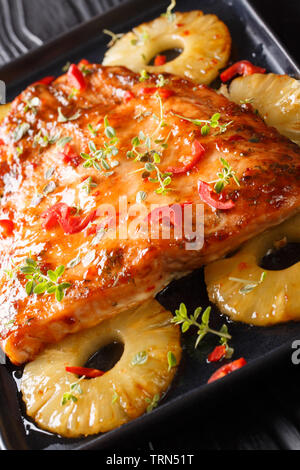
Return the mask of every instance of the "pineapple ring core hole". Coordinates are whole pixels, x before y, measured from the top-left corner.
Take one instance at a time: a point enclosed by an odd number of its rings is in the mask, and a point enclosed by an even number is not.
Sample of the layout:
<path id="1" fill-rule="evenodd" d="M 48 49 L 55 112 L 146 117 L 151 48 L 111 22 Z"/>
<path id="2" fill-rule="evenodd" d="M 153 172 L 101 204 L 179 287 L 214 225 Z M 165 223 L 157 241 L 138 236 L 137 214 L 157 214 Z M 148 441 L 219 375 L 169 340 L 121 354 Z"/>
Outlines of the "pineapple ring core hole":
<path id="1" fill-rule="evenodd" d="M 278 271 L 286 269 L 300 262 L 300 243 L 294 242 L 288 242 L 283 246 L 277 249 L 273 248 L 269 249 L 260 262 L 259 265 L 261 268 L 272 271 Z"/>
<path id="2" fill-rule="evenodd" d="M 123 355 L 124 351 L 124 344 L 119 341 L 115 341 L 103 347 L 93 354 L 88 360 L 85 364 L 84 367 L 100 370 L 104 372 L 107 372 L 113 368 L 120 360 Z"/>
<path id="3" fill-rule="evenodd" d="M 155 65 L 154 62 L 157 55 L 164 55 L 166 58 L 166 63 L 171 62 L 181 55 L 184 51 L 185 50 L 181 47 L 174 47 L 174 48 L 161 51 L 155 54 L 152 58 L 147 64 L 148 65 L 154 66 Z"/>

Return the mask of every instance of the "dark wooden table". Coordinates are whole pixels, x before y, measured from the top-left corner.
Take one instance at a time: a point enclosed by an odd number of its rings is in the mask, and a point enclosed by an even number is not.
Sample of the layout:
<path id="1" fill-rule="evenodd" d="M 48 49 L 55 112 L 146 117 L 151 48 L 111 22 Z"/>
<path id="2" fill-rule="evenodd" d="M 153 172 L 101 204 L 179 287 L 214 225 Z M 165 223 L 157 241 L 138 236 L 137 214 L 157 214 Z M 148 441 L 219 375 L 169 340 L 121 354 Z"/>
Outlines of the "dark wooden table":
<path id="1" fill-rule="evenodd" d="M 184 451 L 195 449 L 300 449 L 300 380 L 297 368 L 291 364 L 290 358 L 286 357 L 271 369 L 259 375 L 255 383 L 241 385 L 240 390 L 227 390 L 222 403 L 209 403 L 205 409 L 191 409 L 189 414 L 173 416 L 172 421 L 162 422 L 159 428 L 147 430 L 143 436 L 136 436 L 135 442 L 121 442 L 119 448 L 164 451 Z M 100 13 L 127 0 L 0 0 L 0 65 L 58 35 Z M 283 3 L 275 0 L 253 0 L 253 4 L 257 7 L 296 59 L 300 63 L 299 41 L 300 0 L 287 0 Z"/>

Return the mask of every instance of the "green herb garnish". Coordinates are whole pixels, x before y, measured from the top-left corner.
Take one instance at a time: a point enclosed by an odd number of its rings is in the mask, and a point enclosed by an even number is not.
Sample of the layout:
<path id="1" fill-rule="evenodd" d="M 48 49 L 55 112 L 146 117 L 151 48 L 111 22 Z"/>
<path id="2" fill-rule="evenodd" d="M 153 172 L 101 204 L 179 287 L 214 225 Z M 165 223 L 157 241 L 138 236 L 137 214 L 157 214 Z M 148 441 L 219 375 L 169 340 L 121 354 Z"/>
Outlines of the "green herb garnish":
<path id="1" fill-rule="evenodd" d="M 83 183 L 82 188 L 88 195 L 90 194 L 92 189 L 98 186 L 93 180 L 92 177 L 88 177 Z"/>
<path id="2" fill-rule="evenodd" d="M 146 351 L 142 351 L 138 353 L 133 357 L 133 358 L 131 362 L 132 365 L 134 366 L 138 365 L 142 365 L 146 363 L 148 359 L 148 354 Z"/>
<path id="3" fill-rule="evenodd" d="M 169 83 L 169 79 L 165 79 L 165 77 L 161 74 L 158 75 L 158 79 L 156 85 L 156 86 L 160 88 L 164 87 Z"/>
<path id="4" fill-rule="evenodd" d="M 37 111 L 41 103 L 40 99 L 38 97 L 34 97 L 30 100 L 25 101 L 24 113 L 26 113 L 30 110 L 35 114 L 37 114 Z"/>
<path id="5" fill-rule="evenodd" d="M 136 196 L 136 201 L 139 205 L 140 204 L 147 199 L 147 192 L 143 191 L 139 191 Z"/>
<path id="6" fill-rule="evenodd" d="M 220 194 L 226 186 L 230 184 L 230 180 L 233 179 L 237 186 L 240 187 L 240 183 L 238 178 L 237 177 L 235 172 L 232 168 L 228 162 L 228 161 L 221 157 L 220 160 L 223 166 L 221 172 L 217 173 L 218 178 L 219 179 L 210 183 L 215 183 L 214 189 L 217 194 Z"/>
<path id="7" fill-rule="evenodd" d="M 187 309 L 184 303 L 181 303 L 179 308 L 180 309 L 176 310 L 174 318 L 172 319 L 172 323 L 180 325 L 183 333 L 187 332 L 190 328 L 190 327 L 194 326 L 198 328 L 197 335 L 198 333 L 198 337 L 195 344 L 195 348 L 197 348 L 202 339 L 209 333 L 213 334 L 220 337 L 220 338 L 230 340 L 231 336 L 224 330 L 223 326 L 220 331 L 214 330 L 209 327 L 209 322 L 211 310 L 211 307 L 206 308 L 202 315 L 201 322 L 202 323 L 198 322 L 198 319 L 203 310 L 202 307 L 199 307 L 195 310 L 193 315 L 188 316 Z"/>
<path id="8" fill-rule="evenodd" d="M 64 406 L 70 401 L 73 401 L 75 404 L 78 400 L 78 399 L 74 394 L 75 392 L 78 396 L 79 395 L 83 394 L 82 387 L 81 389 L 80 382 L 85 379 L 85 376 L 83 376 L 76 382 L 70 385 L 70 391 L 63 394 L 61 405 Z"/>
<path id="9" fill-rule="evenodd" d="M 109 142 L 105 142 L 103 148 L 97 150 L 95 143 L 92 141 L 89 142 L 89 146 L 90 154 L 81 153 L 81 157 L 86 161 L 83 165 L 85 168 L 89 168 L 93 167 L 99 171 L 103 170 L 108 171 L 115 167 L 119 165 L 119 161 L 112 161 L 110 157 L 115 156 L 119 153 L 119 151 L 116 146 L 118 139 L 114 128 L 110 126 L 107 115 L 104 120 L 105 128 L 105 135 L 109 138 Z"/>
<path id="10" fill-rule="evenodd" d="M 245 285 L 239 291 L 240 294 L 247 294 L 251 292 L 261 284 L 263 283 L 266 277 L 266 272 L 263 272 L 259 281 L 253 282 L 243 279 L 233 277 L 229 277 L 229 280 L 235 282 L 242 283 Z"/>
<path id="11" fill-rule="evenodd" d="M 171 351 L 169 351 L 167 355 L 168 363 L 169 369 L 168 367 L 169 372 L 170 372 L 172 368 L 176 367 L 177 363 L 177 362 L 176 358 L 173 352 Z"/>
<path id="12" fill-rule="evenodd" d="M 158 405 L 160 399 L 160 395 L 156 393 L 152 399 L 148 398 L 145 399 L 146 403 L 148 403 L 147 412 L 148 413 L 149 413 L 155 409 Z"/>
<path id="13" fill-rule="evenodd" d="M 46 276 L 42 273 L 36 261 L 30 258 L 27 258 L 24 266 L 20 268 L 21 272 L 26 275 L 27 283 L 25 289 L 28 296 L 33 293 L 39 295 L 46 293 L 51 294 L 55 294 L 57 301 L 61 302 L 65 295 L 65 291 L 71 287 L 71 284 L 66 282 L 60 283 L 58 282 L 60 278 L 65 272 L 65 266 L 59 266 L 55 271 L 49 270 Z"/>
<path id="14" fill-rule="evenodd" d="M 107 29 L 103 29 L 103 33 L 110 36 L 111 37 L 111 41 L 108 43 L 108 47 L 112 47 L 123 35 L 122 33 L 115 34 L 115 33 Z"/>
<path id="15" fill-rule="evenodd" d="M 60 138 L 60 133 L 56 134 L 57 135 L 50 136 L 45 129 L 41 129 L 35 136 L 34 138 L 33 145 L 34 148 L 38 146 L 44 148 L 48 146 L 53 144 L 58 143 L 58 142 Z"/>
<path id="16" fill-rule="evenodd" d="M 160 16 L 167 18 L 169 22 L 171 22 L 175 21 L 176 17 L 176 15 L 173 11 L 173 10 L 176 6 L 176 0 L 171 0 L 171 2 L 165 13 L 164 13 Z"/>
<path id="17" fill-rule="evenodd" d="M 201 135 L 206 136 L 210 133 L 211 129 L 218 129 L 218 133 L 221 134 L 225 132 L 226 132 L 227 128 L 231 125 L 233 121 L 228 122 L 230 123 L 223 124 L 223 125 L 219 123 L 219 121 L 221 117 L 220 113 L 216 113 L 212 116 L 210 120 L 205 120 L 193 119 L 173 113 L 175 116 L 179 118 L 187 121 L 190 122 L 195 125 L 201 127 Z"/>
<path id="18" fill-rule="evenodd" d="M 20 141 L 28 132 L 30 128 L 30 125 L 27 123 L 23 123 L 19 125 L 18 125 L 14 131 L 13 136 L 13 140 L 15 143 Z"/>
<path id="19" fill-rule="evenodd" d="M 148 74 L 146 70 L 142 70 L 140 73 L 140 76 L 139 81 L 142 82 L 146 81 L 150 79 L 150 75 Z"/>

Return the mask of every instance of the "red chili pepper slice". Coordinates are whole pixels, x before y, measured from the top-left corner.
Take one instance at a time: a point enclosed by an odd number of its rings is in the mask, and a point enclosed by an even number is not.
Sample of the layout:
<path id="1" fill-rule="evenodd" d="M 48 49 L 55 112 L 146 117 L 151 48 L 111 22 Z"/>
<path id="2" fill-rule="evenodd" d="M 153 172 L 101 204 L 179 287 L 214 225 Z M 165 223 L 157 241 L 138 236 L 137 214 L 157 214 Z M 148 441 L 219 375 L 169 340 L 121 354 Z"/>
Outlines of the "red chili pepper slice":
<path id="1" fill-rule="evenodd" d="M 84 66 L 91 65 L 91 64 L 87 59 L 83 59 L 79 62 L 78 66 L 81 67 L 79 66 Z"/>
<path id="2" fill-rule="evenodd" d="M 266 69 L 253 65 L 252 63 L 246 60 L 242 61 L 240 61 L 236 63 L 224 71 L 220 76 L 222 82 L 226 82 L 230 80 L 236 75 L 241 75 L 246 76 L 251 75 L 255 73 L 265 73 Z"/>
<path id="3" fill-rule="evenodd" d="M 133 99 L 134 98 L 135 98 L 134 94 L 130 91 L 128 90 L 124 92 L 123 99 L 126 104 L 127 103 Z"/>
<path id="4" fill-rule="evenodd" d="M 235 205 L 235 203 L 231 200 L 224 202 L 220 201 L 216 201 L 212 196 L 213 191 L 209 184 L 204 182 L 200 180 L 198 183 L 198 190 L 201 200 L 210 206 L 215 209 L 222 210 L 228 210 L 232 209 Z"/>
<path id="5" fill-rule="evenodd" d="M 36 85 L 41 84 L 44 85 L 49 86 L 55 79 L 55 77 L 53 76 L 48 76 L 46 77 L 45 77 L 39 80 L 32 85 Z"/>
<path id="6" fill-rule="evenodd" d="M 219 345 L 221 346 L 216 346 L 214 350 L 208 355 L 208 361 L 211 362 L 217 362 L 224 358 L 226 355 L 226 346 L 224 345 Z"/>
<path id="7" fill-rule="evenodd" d="M 74 64 L 72 64 L 69 69 L 68 74 L 68 76 L 71 82 L 74 87 L 75 88 L 80 91 L 84 91 L 85 90 L 87 85 L 84 76 L 77 66 Z"/>
<path id="8" fill-rule="evenodd" d="M 1 239 L 5 239 L 11 236 L 12 236 L 14 228 L 14 224 L 11 220 L 7 219 L 3 219 L 1 220 L 0 221 L 0 235 Z"/>
<path id="9" fill-rule="evenodd" d="M 46 211 L 42 216 L 45 220 L 43 226 L 46 230 L 54 228 L 58 223 L 64 231 L 64 233 L 68 235 L 78 233 L 82 231 L 86 228 L 89 223 L 93 221 L 96 215 L 96 211 L 93 211 L 83 219 L 78 216 L 72 216 L 73 208 L 70 207 L 63 203 L 58 203 Z"/>
<path id="10" fill-rule="evenodd" d="M 241 358 L 237 360 L 223 366 L 216 371 L 211 377 L 207 383 L 211 383 L 241 368 L 247 364 L 246 360 L 243 358 Z"/>
<path id="11" fill-rule="evenodd" d="M 242 136 L 237 134 L 236 135 L 232 135 L 228 140 L 228 142 L 234 142 L 243 140 L 247 140 Z"/>
<path id="12" fill-rule="evenodd" d="M 64 149 L 62 153 L 63 157 L 63 161 L 65 164 L 69 164 L 76 168 L 82 162 L 82 158 L 76 153 L 70 144 L 67 144 Z"/>
<path id="13" fill-rule="evenodd" d="M 173 90 L 161 88 L 160 90 L 159 88 L 159 93 L 161 97 L 161 98 L 165 99 L 169 99 L 168 98 L 175 95 L 175 92 Z"/>
<path id="14" fill-rule="evenodd" d="M 192 148 L 192 156 L 186 158 L 186 162 L 183 163 L 183 166 L 179 167 L 169 167 L 165 172 L 179 175 L 177 174 L 182 174 L 186 173 L 191 170 L 194 166 L 202 160 L 204 156 L 206 151 L 205 149 L 200 142 L 197 139 L 193 141 Z"/>
<path id="15" fill-rule="evenodd" d="M 80 367 L 66 367 L 65 370 L 70 373 L 72 373 L 81 377 L 86 376 L 84 377 L 91 378 L 95 378 L 103 376 L 106 373 L 102 371 L 97 369 L 93 369 Z"/>
<path id="16" fill-rule="evenodd" d="M 173 90 L 165 89 L 167 88 L 149 87 L 143 87 L 138 90 L 138 94 L 139 96 L 144 95 L 152 95 L 158 92 L 162 98 L 166 99 L 175 94 Z"/>
<path id="17" fill-rule="evenodd" d="M 154 65 L 156 66 L 160 66 L 164 65 L 167 61 L 167 57 L 164 55 L 157 55 L 154 61 Z"/>

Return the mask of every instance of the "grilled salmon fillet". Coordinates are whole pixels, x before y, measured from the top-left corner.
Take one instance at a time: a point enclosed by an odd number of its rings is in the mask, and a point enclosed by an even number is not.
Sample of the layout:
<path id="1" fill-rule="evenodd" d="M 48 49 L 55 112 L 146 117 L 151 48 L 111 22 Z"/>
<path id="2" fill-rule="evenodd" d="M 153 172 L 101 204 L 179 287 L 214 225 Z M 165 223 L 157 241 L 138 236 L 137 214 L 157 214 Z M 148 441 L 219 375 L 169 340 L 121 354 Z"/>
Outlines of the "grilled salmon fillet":
<path id="1" fill-rule="evenodd" d="M 1 274 L 0 283 L 0 335 L 2 347 L 13 363 L 20 364 L 33 359 L 46 344 L 57 342 L 66 335 L 96 325 L 104 319 L 155 295 L 173 279 L 225 255 L 248 239 L 294 214 L 300 208 L 300 149 L 263 122 L 253 111 L 250 105 L 237 106 L 211 89 L 174 76 L 139 76 L 122 67 L 107 67 L 86 64 L 80 69 L 75 68 L 75 76 L 69 73 L 50 83 L 46 80 L 30 86 L 14 100 L 10 113 L 0 125 L 1 240 L 0 245 Z M 106 203 L 116 208 L 117 230 L 125 222 L 120 215 L 119 196 L 126 196 L 129 207 L 142 200 L 149 214 L 152 203 L 162 207 L 178 204 L 204 204 L 204 245 L 195 250 L 185 250 L 184 238 L 174 234 L 168 239 L 110 237 L 110 219 L 98 208 Z M 32 288 L 43 281 L 37 279 L 34 285 L 26 276 L 37 269 L 46 280 L 57 267 L 64 265 L 65 270 L 50 292 L 33 293 Z M 218 194 L 213 190 L 215 182 L 226 171 L 226 184 Z M 63 283 L 64 298 L 57 299 L 54 292 L 57 283 Z M 27 257 L 34 262 L 33 269 L 23 270 Z"/>

